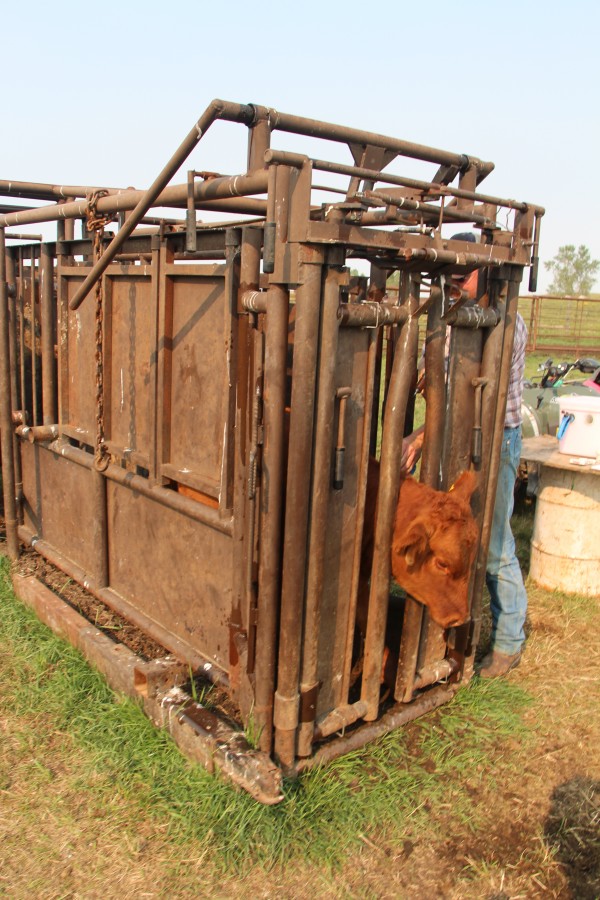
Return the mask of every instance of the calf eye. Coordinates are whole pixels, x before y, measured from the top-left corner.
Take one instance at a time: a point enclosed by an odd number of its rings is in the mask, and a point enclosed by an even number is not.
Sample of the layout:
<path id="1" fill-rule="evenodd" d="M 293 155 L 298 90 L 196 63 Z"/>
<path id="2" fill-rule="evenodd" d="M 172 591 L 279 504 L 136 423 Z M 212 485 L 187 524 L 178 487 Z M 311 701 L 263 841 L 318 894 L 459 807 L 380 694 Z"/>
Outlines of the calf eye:
<path id="1" fill-rule="evenodd" d="M 447 575 L 450 571 L 450 567 L 448 564 L 436 557 L 435 557 L 433 561 L 435 567 Z"/>

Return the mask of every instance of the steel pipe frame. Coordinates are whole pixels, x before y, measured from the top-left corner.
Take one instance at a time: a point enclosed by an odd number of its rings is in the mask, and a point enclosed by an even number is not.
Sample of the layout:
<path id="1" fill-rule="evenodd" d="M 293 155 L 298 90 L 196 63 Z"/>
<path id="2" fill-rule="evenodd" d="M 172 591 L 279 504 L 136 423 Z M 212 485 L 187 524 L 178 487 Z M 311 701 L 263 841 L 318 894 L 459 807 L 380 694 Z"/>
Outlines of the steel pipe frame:
<path id="1" fill-rule="evenodd" d="M 362 180 L 377 181 L 387 184 L 411 188 L 423 192 L 434 192 L 442 196 L 466 199 L 485 204 L 500 206 L 524 212 L 530 209 L 535 210 L 540 216 L 544 214 L 544 208 L 508 199 L 504 199 L 439 183 L 413 179 L 362 167 L 344 165 L 314 158 L 290 152 L 270 149 L 265 154 L 265 163 L 280 163 L 300 167 L 309 161 L 315 170 L 356 177 Z"/>
<path id="2" fill-rule="evenodd" d="M 418 293 L 418 284 L 412 276 L 405 275 L 408 294 L 405 300 L 409 313 L 407 321 L 402 328 L 395 350 L 393 366 L 386 404 L 383 429 L 380 474 L 367 628 L 365 643 L 361 698 L 367 703 L 368 711 L 364 719 L 371 721 L 377 717 L 379 705 L 380 679 L 384 647 L 390 579 L 390 548 L 400 482 L 401 455 L 398 450 L 402 443 L 405 418 L 413 376 L 416 369 L 418 349 L 418 319 L 413 315 L 419 306 Z"/>
<path id="3" fill-rule="evenodd" d="M 142 196 L 130 215 L 109 246 L 88 275 L 72 299 L 71 308 L 76 309 L 90 290 L 92 285 L 105 270 L 128 237 L 153 205 L 161 193 L 208 129 L 217 118 L 221 118 L 250 124 L 254 121 L 253 108 L 214 99 L 212 101 L 159 174 L 153 183 Z M 232 193 L 238 193 L 234 185 Z"/>
<path id="4" fill-rule="evenodd" d="M 285 291 L 281 285 L 274 285 L 271 287 L 276 288 L 281 290 L 281 294 L 284 294 L 286 299 L 286 304 L 285 308 L 286 310 L 285 319 L 287 325 L 287 296 Z M 497 260 L 489 260 L 491 261 L 486 261 L 488 265 L 499 261 Z M 272 295 L 274 296 L 276 292 L 275 290 L 269 292 L 269 299 Z M 272 312 L 272 308 L 273 307 L 269 306 L 269 315 L 267 318 L 268 320 Z M 103 478 L 101 478 L 102 484 L 104 484 Z M 456 254 L 453 254 L 454 257 L 457 258 Z M 140 477 L 138 476 L 134 476 L 135 478 Z M 281 320 L 279 324 L 281 326 Z M 166 493 L 172 493 L 171 491 Z M 282 316 L 279 317 L 282 319 Z"/>

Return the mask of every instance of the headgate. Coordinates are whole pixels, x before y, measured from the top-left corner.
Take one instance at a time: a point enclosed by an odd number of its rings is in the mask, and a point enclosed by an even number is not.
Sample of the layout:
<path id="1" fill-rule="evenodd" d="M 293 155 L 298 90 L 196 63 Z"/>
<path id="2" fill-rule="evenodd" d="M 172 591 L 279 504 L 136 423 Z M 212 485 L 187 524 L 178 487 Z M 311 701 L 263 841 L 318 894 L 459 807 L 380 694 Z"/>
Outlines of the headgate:
<path id="1" fill-rule="evenodd" d="M 205 736 L 225 728 L 174 686 L 188 667 L 223 686 L 239 710 L 240 730 L 251 722 L 262 752 L 255 753 L 236 736 L 236 764 L 222 767 L 267 803 L 280 799 L 278 774 L 268 762 L 260 787 L 248 787 L 246 760 L 273 757 L 287 774 L 327 760 L 446 701 L 472 671 L 518 295 L 524 266 L 536 268 L 541 208 L 484 194 L 477 187 L 494 166 L 479 159 L 255 106 L 213 101 L 148 191 L 1 181 L 0 264 L 1 419 L 4 498 L 9 553 L 16 559 L 23 541 L 171 651 L 174 677 L 150 688 L 148 670 L 138 666 L 134 683 Z M 390 543 L 399 488 L 401 438 L 411 430 L 422 317 L 426 319 L 425 441 L 420 480 L 444 492 L 467 468 L 476 471 L 475 511 L 480 537 L 470 582 L 470 619 L 444 631 L 416 599 L 390 600 Z M 248 171 L 235 176 L 191 170 L 184 184 L 169 183 L 209 127 L 220 118 L 248 128 Z M 357 630 L 367 473 L 381 431 L 380 475 L 366 629 Z M 348 145 L 351 165 L 273 148 L 272 139 L 282 131 Z M 5 245 L 16 225 L 57 221 L 56 239 Z M 398 661 L 390 693 L 382 690 L 380 674 L 392 623 Z M 398 158 L 411 158 L 434 166 L 425 180 L 384 171 Z M 454 279 L 478 272 L 476 299 L 471 301 Z M 397 271 L 400 284 L 392 302 L 386 293 L 386 279 Z M 445 233 L 472 227 L 479 233 L 475 242 Z M 510 228 L 498 225 L 500 207 L 513 216 Z M 201 211 L 218 211 L 219 221 L 199 222 Z M 354 265 L 368 268 L 368 278 L 349 275 Z M 14 197 L 50 202 L 23 207 Z M 186 220 L 173 218 L 173 209 L 186 209 Z M 74 220 L 81 219 L 81 237 L 75 237 Z"/>

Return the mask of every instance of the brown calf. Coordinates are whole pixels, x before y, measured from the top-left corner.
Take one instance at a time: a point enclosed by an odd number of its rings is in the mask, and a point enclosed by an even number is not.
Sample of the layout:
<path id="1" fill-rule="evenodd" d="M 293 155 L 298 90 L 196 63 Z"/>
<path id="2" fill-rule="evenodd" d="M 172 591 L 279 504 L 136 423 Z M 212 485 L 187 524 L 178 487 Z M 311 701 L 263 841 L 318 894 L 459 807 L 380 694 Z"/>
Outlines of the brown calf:
<path id="1" fill-rule="evenodd" d="M 433 621 L 445 628 L 462 624 L 469 616 L 468 583 L 477 543 L 478 531 L 470 506 L 470 500 L 475 488 L 476 478 L 474 472 L 463 472 L 449 492 L 438 491 L 409 477 L 402 478 L 394 523 L 391 551 L 391 567 L 394 578 L 408 594 L 426 606 Z M 370 460 L 361 564 L 361 587 L 358 610 L 358 623 L 364 635 L 369 577 L 372 563 L 376 501 L 379 479 L 379 464 L 374 460 Z"/>

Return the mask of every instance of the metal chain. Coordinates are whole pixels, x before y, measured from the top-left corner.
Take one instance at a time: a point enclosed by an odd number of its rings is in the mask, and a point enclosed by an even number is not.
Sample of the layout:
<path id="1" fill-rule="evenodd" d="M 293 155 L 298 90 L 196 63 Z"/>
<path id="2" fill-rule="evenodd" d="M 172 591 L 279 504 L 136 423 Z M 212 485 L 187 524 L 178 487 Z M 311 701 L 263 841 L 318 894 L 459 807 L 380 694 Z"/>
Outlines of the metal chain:
<path id="1" fill-rule="evenodd" d="M 96 326 L 95 335 L 96 389 L 96 445 L 94 459 L 94 465 L 97 471 L 105 471 L 109 465 L 110 457 L 105 442 L 104 419 L 103 317 L 103 292 L 102 285 L 103 279 L 102 275 L 96 280 L 95 291 L 96 303 L 95 322 Z M 97 262 L 102 254 L 102 245 L 105 226 L 112 220 L 114 216 L 98 214 L 97 203 L 102 196 L 106 196 L 109 192 L 100 190 L 92 193 L 88 198 L 86 225 L 89 232 L 93 232 L 93 262 Z"/>

